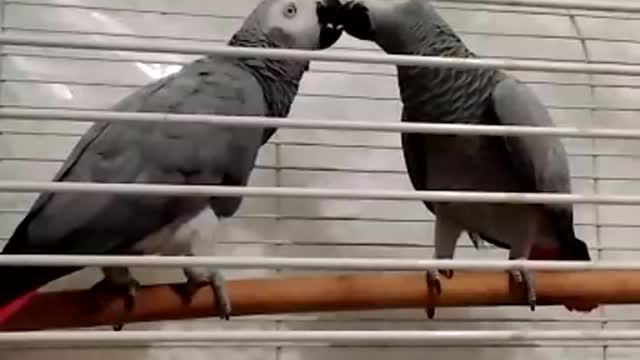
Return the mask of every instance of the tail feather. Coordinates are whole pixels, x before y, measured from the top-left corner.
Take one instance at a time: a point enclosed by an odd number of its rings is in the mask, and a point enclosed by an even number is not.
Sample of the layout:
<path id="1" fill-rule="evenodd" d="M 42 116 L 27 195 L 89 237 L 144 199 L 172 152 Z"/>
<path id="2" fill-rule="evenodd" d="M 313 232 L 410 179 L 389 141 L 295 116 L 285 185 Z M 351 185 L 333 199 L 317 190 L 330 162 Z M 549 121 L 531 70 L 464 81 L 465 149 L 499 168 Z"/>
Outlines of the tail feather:
<path id="1" fill-rule="evenodd" d="M 4 323 L 16 313 L 20 311 L 31 299 L 38 291 L 34 290 L 24 295 L 23 295 L 12 301 L 0 309 L 0 324 Z"/>
<path id="2" fill-rule="evenodd" d="M 584 241 L 574 236 L 574 240 L 570 244 L 565 250 L 566 256 L 568 260 L 579 261 L 590 261 L 591 259 L 589 252 L 588 247 Z"/>
<path id="3" fill-rule="evenodd" d="M 574 237 L 572 241 L 564 242 L 559 245 L 561 246 L 544 246 L 534 245 L 530 251 L 529 260 L 555 260 L 578 261 L 589 261 L 591 260 L 588 248 L 585 242 L 575 237 Z"/>
<path id="4" fill-rule="evenodd" d="M 564 244 L 563 251 L 563 260 L 578 261 L 590 261 L 591 259 L 586 243 L 573 235 L 573 241 Z M 576 311 L 584 313 L 588 313 L 599 307 L 600 304 L 592 299 L 576 298 L 578 299 L 570 299 L 563 304 L 569 311 Z"/>
<path id="5" fill-rule="evenodd" d="M 559 243 L 560 249 L 560 260 L 577 261 L 589 261 L 591 260 L 588 248 L 585 242 L 577 237 L 575 233 L 573 213 L 565 207 L 558 208 L 555 208 L 556 230 L 557 240 Z"/>
<path id="6" fill-rule="evenodd" d="M 0 267 L 0 323 L 4 322 L 25 306 L 33 297 L 39 288 L 47 284 L 52 281 L 78 270 L 80 268 L 58 267 Z"/>

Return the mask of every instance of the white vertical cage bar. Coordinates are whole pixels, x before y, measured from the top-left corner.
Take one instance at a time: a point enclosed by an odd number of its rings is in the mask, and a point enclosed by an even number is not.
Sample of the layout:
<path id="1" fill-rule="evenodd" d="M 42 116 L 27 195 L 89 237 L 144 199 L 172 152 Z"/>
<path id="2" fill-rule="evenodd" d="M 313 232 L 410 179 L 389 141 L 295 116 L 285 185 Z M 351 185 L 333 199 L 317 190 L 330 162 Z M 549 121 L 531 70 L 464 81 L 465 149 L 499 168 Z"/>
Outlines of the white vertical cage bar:
<path id="1" fill-rule="evenodd" d="M 578 16 L 572 10 L 568 10 L 568 15 L 571 22 L 580 41 L 581 46 L 586 62 L 591 63 L 591 56 L 586 39 L 578 21 Z M 602 251 L 604 247 L 602 240 L 599 211 L 600 213 L 599 205 L 594 204 L 593 212 L 594 220 L 596 247 L 596 257 L 597 261 L 602 261 Z M 598 158 L 597 149 L 599 144 L 596 138 L 591 138 L 592 154 L 592 179 L 593 183 L 592 190 L 595 194 L 599 193 L 599 179 Z M 590 102 L 593 104 L 596 103 L 596 98 L 594 82 L 594 74 L 588 74 L 588 82 Z M 590 109 L 589 114 L 590 120 L 594 120 L 597 109 Z M 601 316 L 606 317 L 604 307 L 599 307 L 597 310 Z M 605 322 L 600 322 L 600 329 L 605 330 Z"/>

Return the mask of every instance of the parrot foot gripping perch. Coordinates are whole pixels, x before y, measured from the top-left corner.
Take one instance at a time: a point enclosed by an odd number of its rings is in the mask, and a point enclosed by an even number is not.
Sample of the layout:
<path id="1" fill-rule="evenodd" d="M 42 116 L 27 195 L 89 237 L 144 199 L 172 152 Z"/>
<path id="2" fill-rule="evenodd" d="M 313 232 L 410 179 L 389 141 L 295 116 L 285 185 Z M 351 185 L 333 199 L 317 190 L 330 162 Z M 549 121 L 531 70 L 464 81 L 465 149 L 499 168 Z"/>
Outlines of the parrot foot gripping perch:
<path id="1" fill-rule="evenodd" d="M 533 274 L 529 270 L 523 269 L 513 269 L 508 271 L 511 280 L 518 286 L 523 287 L 526 293 L 526 299 L 528 304 L 530 305 L 531 311 L 535 311 L 536 303 L 535 279 Z"/>
<path id="2" fill-rule="evenodd" d="M 199 289 L 204 286 L 209 285 L 212 287 L 213 292 L 218 309 L 220 318 L 225 320 L 229 320 L 232 309 L 224 284 L 225 283 L 223 275 L 218 270 L 201 270 L 194 268 L 185 268 L 184 273 L 187 278 L 187 282 L 174 287 L 174 291 L 179 295 L 186 304 L 190 304 L 195 293 Z"/>
<path id="3" fill-rule="evenodd" d="M 121 281 L 115 282 L 111 277 L 106 277 L 94 285 L 91 289 L 91 291 L 95 292 L 98 298 L 105 293 L 111 295 L 123 297 L 125 311 L 130 312 L 133 310 L 135 301 L 136 292 L 142 285 L 134 278 L 129 275 L 125 282 Z M 124 325 L 124 319 L 112 325 L 114 331 L 121 331 Z"/>
<path id="4" fill-rule="evenodd" d="M 441 283 L 439 275 L 440 273 L 448 279 L 453 278 L 453 270 L 427 269 L 426 276 L 427 288 L 430 294 L 434 292 L 438 295 L 440 295 L 442 291 L 441 287 Z M 432 304 L 428 304 L 425 310 L 429 319 L 433 319 L 435 315 L 435 308 Z"/>
<path id="5" fill-rule="evenodd" d="M 523 269 L 514 269 L 508 271 L 509 276 L 515 285 L 524 288 L 526 295 L 526 300 L 533 312 L 535 310 L 537 300 L 535 288 L 535 279 L 533 275 L 530 271 Z M 439 296 L 442 292 L 441 283 L 439 275 L 442 275 L 449 279 L 453 278 L 453 270 L 429 269 L 426 273 L 427 288 L 430 294 L 434 292 Z M 429 303 L 425 309 L 429 319 L 433 319 L 435 315 L 435 307 Z"/>

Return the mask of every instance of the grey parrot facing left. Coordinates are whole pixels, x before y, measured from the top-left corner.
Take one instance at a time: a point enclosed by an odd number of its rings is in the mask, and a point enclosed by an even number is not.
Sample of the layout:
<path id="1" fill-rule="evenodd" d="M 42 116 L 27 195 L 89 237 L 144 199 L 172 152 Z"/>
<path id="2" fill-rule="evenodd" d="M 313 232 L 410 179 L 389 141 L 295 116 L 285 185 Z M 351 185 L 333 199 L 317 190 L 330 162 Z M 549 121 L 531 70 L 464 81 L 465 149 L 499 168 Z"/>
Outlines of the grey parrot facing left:
<path id="1" fill-rule="evenodd" d="M 190 222 L 202 214 L 213 212 L 214 219 L 234 216 L 241 203 L 241 197 L 213 197 L 138 196 L 117 194 L 44 193 L 38 198 L 3 250 L 2 254 L 141 254 L 192 255 L 192 243 L 198 235 Z M 95 123 L 80 140 L 55 177 L 56 181 L 79 182 L 162 183 L 177 184 L 246 186 L 259 150 L 277 130 L 270 128 L 239 128 L 190 123 L 105 123 Z M 300 81 L 310 62 L 302 61 L 208 56 L 197 60 L 174 74 L 145 86 L 124 99 L 113 108 L 117 111 L 286 117 L 298 91 Z M 331 21 L 340 4 L 337 0 L 262 0 L 230 40 L 228 45 L 242 47 L 289 48 L 313 50 L 327 48 L 339 39 L 341 32 Z M 76 267 L 0 267 L 0 316 L 7 318 L 41 286 L 80 269 Z M 203 284 L 212 284 L 222 316 L 228 319 L 231 309 L 220 275 L 215 270 L 186 268 L 184 272 L 188 280 L 181 293 L 188 302 L 194 291 Z M 129 310 L 133 307 L 134 291 L 138 284 L 126 268 L 104 268 L 105 279 L 97 287 L 124 295 Z"/>
<path id="2" fill-rule="evenodd" d="M 541 192 L 564 193 L 571 192 L 567 155 L 558 137 L 516 137 L 413 134 L 402 134 L 403 153 L 412 185 L 418 190 L 483 191 L 494 192 Z M 419 122 L 543 126 L 552 126 L 550 115 L 530 89 L 502 71 L 490 69 L 467 69 L 397 66 L 398 82 L 403 106 L 402 121 Z M 573 210 L 570 204 L 553 205 L 490 203 L 424 203 L 435 216 L 435 258 L 452 258 L 461 231 L 467 231 L 476 245 L 478 237 L 497 246 L 509 249 L 509 258 L 589 261 L 590 257 L 586 244 L 575 236 L 573 225 Z M 353 0 L 343 4 L 342 15 L 345 31 L 354 37 L 376 42 L 386 53 L 452 57 L 475 57 L 427 0 Z M 534 277 L 527 270 L 510 271 L 511 278 L 526 288 L 527 300 L 533 310 L 536 303 Z M 440 294 L 439 271 L 429 270 L 427 274 L 428 284 Z M 433 318 L 434 308 L 428 305 L 427 314 Z M 449 277 L 453 275 L 451 271 L 441 271 Z"/>

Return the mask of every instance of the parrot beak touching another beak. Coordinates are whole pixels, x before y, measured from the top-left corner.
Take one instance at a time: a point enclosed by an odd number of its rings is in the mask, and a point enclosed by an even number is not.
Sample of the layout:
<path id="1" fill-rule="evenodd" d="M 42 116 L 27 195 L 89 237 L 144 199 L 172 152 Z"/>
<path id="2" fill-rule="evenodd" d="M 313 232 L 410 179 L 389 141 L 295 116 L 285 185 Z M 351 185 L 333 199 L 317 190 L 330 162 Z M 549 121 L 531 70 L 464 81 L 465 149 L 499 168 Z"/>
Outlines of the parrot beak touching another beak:
<path id="1" fill-rule="evenodd" d="M 351 0 L 344 3 L 339 10 L 340 14 L 339 16 L 342 27 L 348 34 L 358 39 L 366 41 L 375 41 L 375 27 L 369 13 L 368 8 L 358 1 Z"/>
<path id="2" fill-rule="evenodd" d="M 341 4 L 339 0 L 317 0 L 317 15 L 321 29 L 319 43 L 320 49 L 324 49 L 328 48 L 338 41 L 343 31 L 343 25 L 340 20 Z"/>

